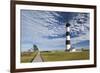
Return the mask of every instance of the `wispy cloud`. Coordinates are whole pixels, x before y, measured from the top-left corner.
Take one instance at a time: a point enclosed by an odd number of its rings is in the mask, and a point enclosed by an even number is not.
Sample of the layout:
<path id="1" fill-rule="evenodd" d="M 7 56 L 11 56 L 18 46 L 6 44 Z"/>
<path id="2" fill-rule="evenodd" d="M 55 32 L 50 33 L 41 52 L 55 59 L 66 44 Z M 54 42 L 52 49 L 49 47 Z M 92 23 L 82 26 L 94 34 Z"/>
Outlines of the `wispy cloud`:
<path id="1" fill-rule="evenodd" d="M 74 21 L 76 21 L 79 20 L 74 18 L 78 18 L 82 17 L 82 14 L 80 13 L 64 12 L 60 12 L 48 11 L 42 11 L 32 10 L 34 11 L 30 10 L 21 10 L 21 48 L 24 50 L 28 50 L 26 49 L 32 48 L 32 45 L 35 44 L 41 49 L 39 50 L 48 50 L 61 49 L 65 49 L 66 45 L 65 46 L 66 34 L 65 36 L 66 31 L 65 28 L 66 30 L 65 24 L 66 22 L 70 22 L 71 24 L 71 35 L 73 35 L 73 37 L 71 37 L 71 41 L 74 42 L 73 44 L 80 42 L 83 40 L 87 40 L 88 39 L 89 41 L 89 34 L 88 36 L 89 30 L 85 30 L 81 32 L 77 33 L 77 29 L 79 32 L 81 29 L 81 25 L 83 25 L 84 30 L 85 29 L 89 28 L 89 19 L 88 21 L 89 17 L 86 22 L 86 23 L 83 24 L 82 22 L 80 25 L 80 23 Z M 89 14 L 86 14 L 83 16 L 87 15 Z M 79 21 L 83 22 L 81 20 Z M 82 33 L 85 32 L 85 34 Z M 74 36 L 73 34 L 74 31 Z M 86 18 L 85 16 L 84 18 Z M 80 14 L 80 17 L 79 15 Z M 75 22 L 75 25 L 74 23 Z M 78 37 L 75 37 L 76 36 Z M 88 38 L 85 38 L 86 37 Z"/>

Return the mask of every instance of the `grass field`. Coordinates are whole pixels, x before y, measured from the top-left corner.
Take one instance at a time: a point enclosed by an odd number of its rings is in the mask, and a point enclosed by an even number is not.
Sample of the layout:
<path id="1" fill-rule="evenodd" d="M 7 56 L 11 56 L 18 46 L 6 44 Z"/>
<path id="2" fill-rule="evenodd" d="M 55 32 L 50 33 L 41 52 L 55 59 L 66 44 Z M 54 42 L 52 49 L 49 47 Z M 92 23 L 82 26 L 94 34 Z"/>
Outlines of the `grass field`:
<path id="1" fill-rule="evenodd" d="M 89 59 L 89 51 L 75 52 L 67 52 L 61 51 L 63 52 L 59 51 L 57 52 L 41 52 L 41 55 L 45 62 L 46 61 L 61 61 L 74 60 L 84 60 Z"/>
<path id="2" fill-rule="evenodd" d="M 21 54 L 21 63 L 25 63 L 32 62 L 32 61 L 36 55 L 38 53 L 36 52 L 24 52 L 22 53 Z"/>
<path id="3" fill-rule="evenodd" d="M 52 51 L 40 52 L 41 55 L 43 60 L 45 61 L 43 62 L 54 61 L 62 61 L 75 60 L 84 60 L 89 59 L 89 50 L 83 50 L 85 51 L 77 52 L 72 52 L 58 51 Z M 39 52 L 25 52 L 21 53 L 21 63 L 31 63 L 37 54 Z"/>

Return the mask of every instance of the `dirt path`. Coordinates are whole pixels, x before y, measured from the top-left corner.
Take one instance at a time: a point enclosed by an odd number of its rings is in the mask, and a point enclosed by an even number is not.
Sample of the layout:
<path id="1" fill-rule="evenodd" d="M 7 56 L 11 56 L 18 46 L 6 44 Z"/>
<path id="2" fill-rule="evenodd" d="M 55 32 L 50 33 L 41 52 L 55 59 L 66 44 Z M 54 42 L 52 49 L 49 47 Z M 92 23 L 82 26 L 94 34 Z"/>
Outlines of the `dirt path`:
<path id="1" fill-rule="evenodd" d="M 43 62 L 43 61 L 40 55 L 40 52 L 38 52 L 38 53 L 34 59 L 33 62 Z"/>

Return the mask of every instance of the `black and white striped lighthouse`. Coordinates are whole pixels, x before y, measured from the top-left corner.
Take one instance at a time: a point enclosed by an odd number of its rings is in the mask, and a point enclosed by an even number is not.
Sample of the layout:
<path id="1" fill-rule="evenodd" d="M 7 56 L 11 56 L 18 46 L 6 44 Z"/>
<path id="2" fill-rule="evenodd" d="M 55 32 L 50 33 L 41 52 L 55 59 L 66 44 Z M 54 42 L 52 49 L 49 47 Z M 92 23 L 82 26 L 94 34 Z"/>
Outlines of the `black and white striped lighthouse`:
<path id="1" fill-rule="evenodd" d="M 66 23 L 66 47 L 65 51 L 70 51 L 71 50 L 70 37 L 70 24 L 68 23 Z"/>

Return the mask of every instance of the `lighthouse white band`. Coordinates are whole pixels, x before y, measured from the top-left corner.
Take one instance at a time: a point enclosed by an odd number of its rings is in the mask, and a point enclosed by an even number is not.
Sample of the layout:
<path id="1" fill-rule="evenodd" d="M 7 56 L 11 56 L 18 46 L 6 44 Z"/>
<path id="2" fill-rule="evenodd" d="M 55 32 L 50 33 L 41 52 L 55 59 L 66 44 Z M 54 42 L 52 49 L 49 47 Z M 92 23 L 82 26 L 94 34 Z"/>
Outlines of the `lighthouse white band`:
<path id="1" fill-rule="evenodd" d="M 67 27 L 66 31 L 69 32 L 70 32 L 70 27 Z"/>
<path id="2" fill-rule="evenodd" d="M 70 35 L 65 37 L 67 38 L 65 39 L 70 40 Z"/>
<path id="3" fill-rule="evenodd" d="M 71 47 L 71 46 L 72 45 L 68 44 L 66 46 L 68 51 Z"/>

